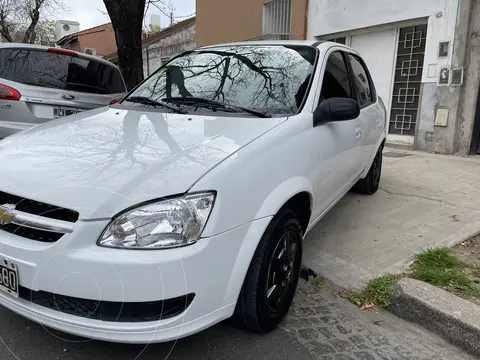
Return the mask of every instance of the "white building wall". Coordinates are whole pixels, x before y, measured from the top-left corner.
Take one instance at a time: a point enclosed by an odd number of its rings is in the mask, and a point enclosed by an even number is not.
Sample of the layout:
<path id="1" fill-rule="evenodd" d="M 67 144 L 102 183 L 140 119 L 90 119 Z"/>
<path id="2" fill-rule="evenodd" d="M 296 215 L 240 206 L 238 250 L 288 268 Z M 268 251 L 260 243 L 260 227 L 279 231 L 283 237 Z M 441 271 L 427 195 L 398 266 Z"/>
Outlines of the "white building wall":
<path id="1" fill-rule="evenodd" d="M 455 31 L 458 15 L 458 5 L 460 0 L 327 0 L 310 0 L 308 12 L 307 39 L 324 38 L 330 38 L 357 35 L 372 32 L 372 43 L 374 39 L 374 31 L 378 35 L 380 30 L 386 34 L 387 29 L 396 29 L 398 25 L 403 24 L 407 26 L 412 22 L 423 18 L 427 20 L 428 27 L 423 70 L 422 74 L 423 94 L 418 111 L 417 128 L 423 136 L 419 141 L 424 143 L 426 135 L 434 132 L 434 114 L 436 103 L 434 95 L 440 68 L 451 67 Z M 445 58 L 438 58 L 439 42 L 450 41 L 449 57 Z M 393 87 L 393 83 L 382 78 L 387 87 Z M 384 51 L 372 44 L 372 48 L 372 52 Z M 366 57 L 374 58 L 376 54 L 370 53 Z M 384 53 L 379 54 L 379 58 L 386 57 Z M 390 102 L 390 93 L 386 100 Z M 391 74 L 393 82 L 393 66 Z M 394 46 L 395 50 L 397 45 L 395 40 Z M 389 48 L 384 50 L 390 52 Z"/>
<path id="2" fill-rule="evenodd" d="M 457 16 L 458 0 L 363 0 L 359 1 L 345 0 L 309 0 L 307 39 L 313 39 L 318 36 L 348 32 L 352 30 L 378 26 L 386 24 L 421 18 L 428 18 L 427 47 L 425 53 L 425 70 L 430 65 L 441 67 L 450 64 L 452 51 L 448 59 L 437 59 L 439 41 L 449 41 L 452 49 Z M 427 71 L 424 71 L 422 82 L 436 82 L 436 78 L 427 78 Z"/>
<path id="3" fill-rule="evenodd" d="M 193 49 L 196 47 L 195 34 L 195 25 L 190 26 L 182 29 L 177 32 L 170 35 L 143 48 L 143 65 L 145 78 L 157 70 L 164 62 L 180 53 L 184 51 Z"/>

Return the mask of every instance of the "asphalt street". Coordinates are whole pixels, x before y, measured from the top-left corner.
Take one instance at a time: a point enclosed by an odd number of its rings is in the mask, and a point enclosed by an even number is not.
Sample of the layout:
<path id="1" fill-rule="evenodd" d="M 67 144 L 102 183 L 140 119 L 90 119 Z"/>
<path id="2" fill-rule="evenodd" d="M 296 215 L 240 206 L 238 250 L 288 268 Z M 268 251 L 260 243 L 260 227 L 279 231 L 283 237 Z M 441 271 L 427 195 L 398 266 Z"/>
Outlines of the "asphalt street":
<path id="1" fill-rule="evenodd" d="M 361 311 L 340 296 L 340 290 L 327 283 L 321 290 L 301 280 L 294 307 L 281 328 L 270 334 L 262 336 L 250 334 L 235 328 L 228 323 L 223 323 L 208 330 L 175 343 L 155 344 L 146 346 L 114 344 L 78 338 L 51 330 L 24 319 L 2 308 L 0 310 L 0 340 L 0 360 L 54 360 L 58 359 L 87 360 L 145 360 L 180 359 L 184 360 L 215 359 L 241 360 L 250 359 L 281 360 L 285 359 L 306 360 L 398 360 L 403 359 L 414 360 L 439 359 L 456 360 L 474 359 L 430 333 L 383 311 Z"/>

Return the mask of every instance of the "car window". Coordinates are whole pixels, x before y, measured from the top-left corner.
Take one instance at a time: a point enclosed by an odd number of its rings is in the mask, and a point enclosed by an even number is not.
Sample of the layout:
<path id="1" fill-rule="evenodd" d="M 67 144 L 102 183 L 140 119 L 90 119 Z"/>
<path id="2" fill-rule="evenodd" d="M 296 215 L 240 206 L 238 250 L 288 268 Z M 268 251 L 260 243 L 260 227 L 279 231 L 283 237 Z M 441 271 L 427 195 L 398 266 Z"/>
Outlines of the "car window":
<path id="1" fill-rule="evenodd" d="M 9 80 L 28 85 L 100 94 L 111 94 L 126 92 L 119 70 L 115 67 L 104 63 L 66 55 L 26 49 L 0 49 L 0 77 Z"/>
<path id="2" fill-rule="evenodd" d="M 133 92 L 130 96 L 144 96 L 158 101 L 169 97 L 198 97 L 232 105 L 246 107 L 274 114 L 284 114 L 289 115 L 297 113 L 301 107 L 307 94 L 314 69 L 318 51 L 314 48 L 309 46 L 273 46 L 253 45 L 251 46 L 232 46 L 207 48 L 188 52 L 174 59 L 147 79 Z"/>
<path id="3" fill-rule="evenodd" d="M 373 94 L 372 87 L 370 83 L 370 78 L 368 74 L 368 71 L 358 56 L 352 54 L 348 54 L 350 61 L 352 69 L 352 75 L 355 85 L 357 92 L 357 99 L 361 107 L 362 106 L 366 106 L 374 102 L 373 98 Z"/>
<path id="4" fill-rule="evenodd" d="M 329 55 L 327 62 L 321 90 L 320 102 L 327 99 L 335 97 L 346 98 L 352 98 L 352 92 L 346 63 L 343 54 L 337 51 Z"/>

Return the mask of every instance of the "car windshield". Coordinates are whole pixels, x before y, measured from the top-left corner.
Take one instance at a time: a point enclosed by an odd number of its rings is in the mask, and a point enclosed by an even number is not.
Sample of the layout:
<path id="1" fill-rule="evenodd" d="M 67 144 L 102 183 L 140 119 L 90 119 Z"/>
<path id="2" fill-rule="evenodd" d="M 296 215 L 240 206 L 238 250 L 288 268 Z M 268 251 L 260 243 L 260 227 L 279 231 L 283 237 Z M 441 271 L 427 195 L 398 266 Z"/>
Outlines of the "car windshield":
<path id="1" fill-rule="evenodd" d="M 139 96 L 158 101 L 172 99 L 180 106 L 186 106 L 178 98 L 184 97 L 217 101 L 223 104 L 246 108 L 272 114 L 294 114 L 299 111 L 307 92 L 318 50 L 309 46 L 253 46 L 231 46 L 206 48 L 186 53 L 174 59 L 142 83 L 130 96 Z"/>
<path id="2" fill-rule="evenodd" d="M 2 78 L 24 84 L 49 88 L 101 94 L 115 94 L 125 92 L 125 88 L 120 72 L 116 67 L 112 66 L 107 63 L 78 57 L 29 49 L 5 48 L 7 49 L 0 49 L 0 78 Z"/>

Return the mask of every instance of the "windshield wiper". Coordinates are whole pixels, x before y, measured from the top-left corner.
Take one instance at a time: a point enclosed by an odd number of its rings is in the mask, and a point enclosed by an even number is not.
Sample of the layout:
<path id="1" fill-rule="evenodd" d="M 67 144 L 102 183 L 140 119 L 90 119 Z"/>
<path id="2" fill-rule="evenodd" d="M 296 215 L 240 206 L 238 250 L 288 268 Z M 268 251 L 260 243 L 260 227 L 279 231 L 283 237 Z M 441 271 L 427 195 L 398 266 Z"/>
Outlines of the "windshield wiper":
<path id="1" fill-rule="evenodd" d="M 187 114 L 187 111 L 183 110 L 162 102 L 151 99 L 147 97 L 141 96 L 132 96 L 125 99 L 125 101 L 136 103 L 138 103 L 155 107 L 163 107 L 171 110 L 174 112 L 182 114 Z"/>
<path id="2" fill-rule="evenodd" d="M 162 102 L 170 102 L 201 107 L 205 107 L 215 109 L 226 109 L 230 108 L 237 109 L 255 116 L 263 118 L 269 118 L 273 117 L 270 114 L 259 111 L 252 109 L 230 104 L 223 103 L 213 100 L 203 98 L 199 97 L 169 97 L 162 99 Z"/>
<path id="3" fill-rule="evenodd" d="M 105 89 L 100 87 L 94 86 L 89 85 L 85 84 L 70 82 L 65 82 L 65 84 L 69 87 L 74 87 L 89 90 L 96 90 L 102 94 L 106 94 L 109 92 Z M 74 91 L 76 90 L 74 89 L 68 89 Z"/>

